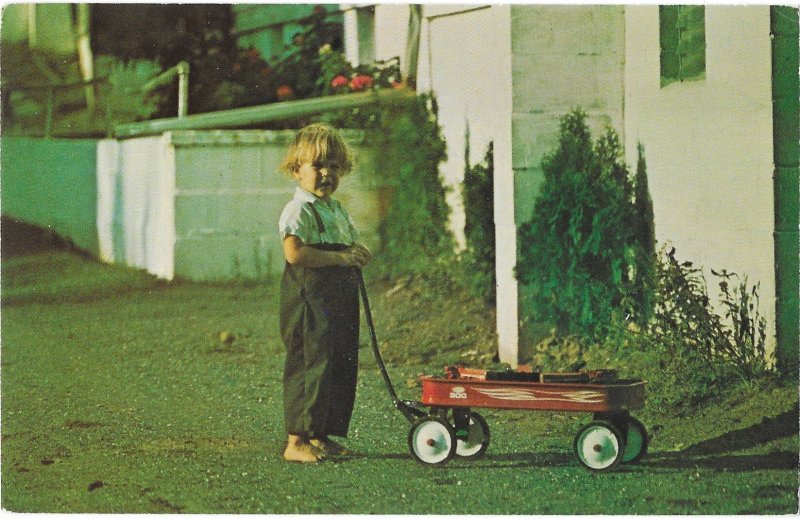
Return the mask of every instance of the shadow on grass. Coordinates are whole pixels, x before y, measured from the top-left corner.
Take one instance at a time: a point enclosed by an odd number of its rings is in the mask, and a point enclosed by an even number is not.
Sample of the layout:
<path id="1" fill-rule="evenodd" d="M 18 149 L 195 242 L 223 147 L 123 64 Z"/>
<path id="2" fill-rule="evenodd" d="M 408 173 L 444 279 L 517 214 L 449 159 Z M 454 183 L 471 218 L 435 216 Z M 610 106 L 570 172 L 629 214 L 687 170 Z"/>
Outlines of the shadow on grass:
<path id="1" fill-rule="evenodd" d="M 8 308 L 29 305 L 71 305 L 92 304 L 104 300 L 117 300 L 128 302 L 133 295 L 140 295 L 144 297 L 151 296 L 160 291 L 165 291 L 171 287 L 164 282 L 138 287 L 99 287 L 77 288 L 56 293 L 27 293 L 23 295 L 5 295 L 2 299 L 2 308 Z"/>
<path id="2" fill-rule="evenodd" d="M 636 472 L 652 469 L 681 469 L 704 468 L 733 471 L 771 470 L 794 469 L 798 467 L 798 452 L 783 450 L 760 454 L 731 454 L 734 452 L 765 444 L 782 438 L 798 436 L 798 412 L 793 410 L 770 418 L 766 418 L 759 423 L 743 429 L 728 432 L 717 437 L 697 443 L 678 452 L 652 453 L 636 463 L 618 465 L 613 472 Z M 493 454 L 489 452 L 484 458 L 472 461 L 466 461 L 455 458 L 446 466 L 461 469 L 491 469 L 561 467 L 574 466 L 578 463 L 570 451 L 540 453 L 526 452 Z M 366 453 L 353 455 L 352 459 L 394 459 L 416 462 L 409 453 L 373 455 Z"/>
<path id="3" fill-rule="evenodd" d="M 456 457 L 444 466 L 456 469 L 483 469 L 533 468 L 550 467 L 561 467 L 575 464 L 574 458 L 566 453 L 557 452 L 545 453 L 519 452 L 521 453 L 511 453 L 495 454 L 487 453 L 485 457 L 475 460 L 463 460 Z M 405 460 L 411 463 L 418 463 L 410 453 L 373 454 L 365 453 L 357 453 L 344 458 L 340 458 L 336 462 L 359 459 L 376 460 Z"/>
<path id="4" fill-rule="evenodd" d="M 685 456 L 680 453 L 652 454 L 640 462 L 641 466 L 656 468 L 667 468 L 684 469 L 696 467 L 733 471 L 778 470 L 795 469 L 798 465 L 798 452 L 782 451 L 764 454 L 703 456 Z"/>
<path id="5" fill-rule="evenodd" d="M 71 242 L 53 231 L 2 215 L 0 219 L 0 233 L 2 241 L 2 248 L 0 254 L 3 260 L 46 252 L 61 250 L 68 250 L 90 258 L 90 254 L 80 250 Z"/>
<path id="6" fill-rule="evenodd" d="M 680 451 L 680 455 L 711 455 L 740 450 L 752 447 L 755 445 L 767 443 L 785 437 L 798 436 L 798 410 L 791 410 L 776 416 L 765 418 L 759 423 L 746 428 L 726 433 L 718 437 L 700 442 Z"/>
<path id="7" fill-rule="evenodd" d="M 764 454 L 729 454 L 735 451 L 743 450 L 784 438 L 798 436 L 798 410 L 790 410 L 774 417 L 765 418 L 759 423 L 746 428 L 728 432 L 717 437 L 702 441 L 677 452 L 652 454 L 642 463 L 654 467 L 682 468 L 699 467 L 738 471 L 769 469 L 792 469 L 798 467 L 798 453 L 794 451 L 776 451 Z"/>

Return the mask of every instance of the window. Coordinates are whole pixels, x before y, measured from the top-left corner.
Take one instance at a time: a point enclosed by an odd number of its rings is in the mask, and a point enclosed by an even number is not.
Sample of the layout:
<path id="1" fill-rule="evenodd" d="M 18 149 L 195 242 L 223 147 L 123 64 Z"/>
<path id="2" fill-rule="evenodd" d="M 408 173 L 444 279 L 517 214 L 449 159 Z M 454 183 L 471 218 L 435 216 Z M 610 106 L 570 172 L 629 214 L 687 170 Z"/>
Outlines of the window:
<path id="1" fill-rule="evenodd" d="M 703 79 L 705 75 L 705 7 L 701 5 L 667 5 L 659 7 L 660 41 L 660 65 L 661 85 L 664 86 L 672 82 Z"/>

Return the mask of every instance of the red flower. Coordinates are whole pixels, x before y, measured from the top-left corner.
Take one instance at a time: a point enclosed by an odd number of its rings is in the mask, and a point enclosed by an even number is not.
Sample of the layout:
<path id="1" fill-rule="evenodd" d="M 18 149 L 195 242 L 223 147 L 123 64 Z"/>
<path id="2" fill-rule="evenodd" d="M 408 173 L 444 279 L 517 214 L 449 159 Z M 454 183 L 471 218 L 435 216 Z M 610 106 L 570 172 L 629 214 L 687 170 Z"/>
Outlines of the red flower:
<path id="1" fill-rule="evenodd" d="M 292 87 L 288 85 L 280 85 L 276 90 L 276 95 L 278 99 L 282 101 L 291 98 L 294 94 Z"/>
<path id="2" fill-rule="evenodd" d="M 400 89 L 404 87 L 405 86 L 403 82 L 401 82 L 395 81 L 391 83 L 392 88 L 396 89 Z"/>
<path id="3" fill-rule="evenodd" d="M 333 78 L 331 82 L 331 86 L 334 88 L 340 88 L 348 85 L 348 79 L 343 75 L 337 75 L 337 76 Z"/>
<path id="4" fill-rule="evenodd" d="M 373 79 L 371 76 L 363 75 L 357 75 L 350 81 L 350 88 L 354 91 L 358 91 L 363 90 L 372 86 L 373 84 Z"/>

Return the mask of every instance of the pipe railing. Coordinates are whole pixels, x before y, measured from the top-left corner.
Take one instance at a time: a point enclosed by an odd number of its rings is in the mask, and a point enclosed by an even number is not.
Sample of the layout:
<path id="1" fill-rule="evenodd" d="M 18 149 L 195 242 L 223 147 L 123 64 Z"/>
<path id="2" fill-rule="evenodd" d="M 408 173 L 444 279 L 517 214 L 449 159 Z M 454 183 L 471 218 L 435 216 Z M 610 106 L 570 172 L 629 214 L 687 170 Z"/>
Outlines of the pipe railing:
<path id="1" fill-rule="evenodd" d="M 46 91 L 47 99 L 46 97 L 44 132 L 45 138 L 50 138 L 52 134 L 53 119 L 55 103 L 55 91 L 80 87 L 93 89 L 95 85 L 105 83 L 109 80 L 104 77 L 89 80 L 65 83 L 30 84 L 14 83 L 4 83 L 0 86 L 4 100 L 4 107 L 13 90 L 32 91 Z"/>
<path id="2" fill-rule="evenodd" d="M 402 103 L 414 98 L 417 93 L 410 89 L 389 89 L 366 92 L 336 95 L 284 102 L 191 115 L 183 117 L 168 118 L 116 125 L 113 135 L 117 138 L 127 138 L 158 134 L 174 130 L 187 130 L 216 129 L 245 127 L 267 122 L 304 117 L 321 113 L 380 104 L 389 104 Z"/>
<path id="3" fill-rule="evenodd" d="M 45 90 L 47 94 L 45 112 L 44 134 L 45 138 L 51 138 L 54 117 L 55 97 L 55 91 L 80 87 L 93 89 L 95 85 L 107 83 L 108 77 L 100 77 L 88 80 L 64 83 L 28 84 L 6 83 L 2 84 L 3 97 L 9 98 L 12 90 L 40 91 Z M 188 113 L 188 81 L 190 66 L 188 62 L 182 61 L 149 80 L 141 89 L 142 93 L 147 93 L 171 83 L 177 75 L 178 78 L 178 118 L 185 118 Z"/>
<path id="4" fill-rule="evenodd" d="M 182 61 L 148 81 L 142 88 L 143 93 L 148 93 L 156 89 L 170 84 L 177 75 L 178 78 L 178 118 L 184 118 L 188 113 L 188 81 L 190 66 L 187 61 Z"/>

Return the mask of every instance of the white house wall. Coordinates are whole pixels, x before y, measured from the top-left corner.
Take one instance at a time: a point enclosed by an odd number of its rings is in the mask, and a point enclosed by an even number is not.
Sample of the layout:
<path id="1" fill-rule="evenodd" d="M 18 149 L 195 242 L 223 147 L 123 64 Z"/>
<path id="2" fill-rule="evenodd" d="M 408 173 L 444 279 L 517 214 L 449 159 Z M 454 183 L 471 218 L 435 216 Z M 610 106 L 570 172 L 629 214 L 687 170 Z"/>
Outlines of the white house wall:
<path id="1" fill-rule="evenodd" d="M 436 95 L 442 132 L 447 144 L 447 159 L 439 168 L 445 184 L 451 188 L 447 196 L 451 212 L 450 226 L 460 246 L 464 246 L 464 215 L 462 185 L 466 163 L 465 153 L 468 139 L 470 165 L 483 162 L 490 143 L 494 143 L 495 220 L 497 240 L 497 285 L 498 315 L 497 328 L 501 359 L 516 365 L 518 328 L 517 305 L 517 287 L 513 272 L 516 259 L 516 229 L 514 221 L 513 180 L 511 165 L 511 39 L 510 6 L 445 6 L 425 5 L 424 9 L 418 75 L 419 91 L 431 91 Z"/>
<path id="2" fill-rule="evenodd" d="M 382 4 L 375 6 L 374 50 L 376 60 L 385 61 L 399 56 L 401 60 L 405 59 L 406 43 L 410 11 L 408 5 L 398 4 Z"/>
<path id="3" fill-rule="evenodd" d="M 725 269 L 749 276 L 751 282 L 760 283 L 761 311 L 770 323 L 769 342 L 774 345 L 774 311 L 775 305 L 773 223 L 771 64 L 769 25 L 769 6 L 707 6 L 705 11 L 706 29 L 706 76 L 704 80 L 660 86 L 658 5 L 626 6 L 626 59 L 625 133 L 628 161 L 635 164 L 637 142 L 645 145 L 649 183 L 654 205 L 656 236 L 660 243 L 671 242 L 676 248 L 677 257 L 705 267 L 707 280 L 713 281 L 708 269 Z M 712 299 L 716 299 L 716 286 L 710 286 Z"/>
<path id="4" fill-rule="evenodd" d="M 447 186 L 452 188 L 448 195 L 448 203 L 451 208 L 451 226 L 460 245 L 464 244 L 464 214 L 462 193 L 460 187 L 464 177 L 466 137 L 469 133 L 470 164 L 482 162 L 490 142 L 497 141 L 499 136 L 505 137 L 505 128 L 511 126 L 506 98 L 510 96 L 510 61 L 508 53 L 510 43 L 508 17 L 501 15 L 509 10 L 507 6 L 449 12 L 430 18 L 434 6 L 427 6 L 423 14 L 428 18 L 428 45 L 430 68 L 426 79 L 438 99 L 439 119 L 447 145 L 447 159 L 439 169 Z"/>

